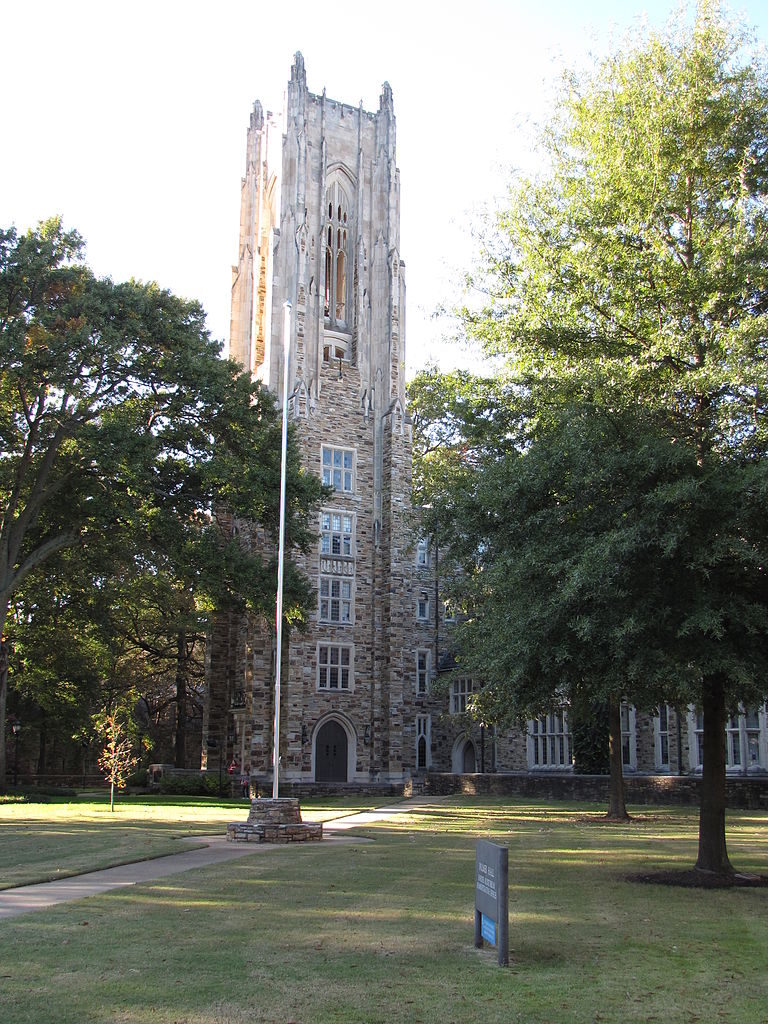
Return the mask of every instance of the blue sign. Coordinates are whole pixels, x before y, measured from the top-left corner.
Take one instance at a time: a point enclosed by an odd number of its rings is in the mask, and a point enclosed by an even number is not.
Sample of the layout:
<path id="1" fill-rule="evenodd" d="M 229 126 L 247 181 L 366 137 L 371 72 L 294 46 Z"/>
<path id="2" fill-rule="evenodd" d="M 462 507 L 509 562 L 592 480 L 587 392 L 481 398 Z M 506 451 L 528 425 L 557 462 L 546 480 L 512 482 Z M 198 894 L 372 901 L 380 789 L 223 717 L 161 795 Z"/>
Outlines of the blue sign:
<path id="1" fill-rule="evenodd" d="M 483 939 L 495 947 L 496 944 L 496 925 L 495 921 L 483 914 L 481 916 L 481 934 Z"/>

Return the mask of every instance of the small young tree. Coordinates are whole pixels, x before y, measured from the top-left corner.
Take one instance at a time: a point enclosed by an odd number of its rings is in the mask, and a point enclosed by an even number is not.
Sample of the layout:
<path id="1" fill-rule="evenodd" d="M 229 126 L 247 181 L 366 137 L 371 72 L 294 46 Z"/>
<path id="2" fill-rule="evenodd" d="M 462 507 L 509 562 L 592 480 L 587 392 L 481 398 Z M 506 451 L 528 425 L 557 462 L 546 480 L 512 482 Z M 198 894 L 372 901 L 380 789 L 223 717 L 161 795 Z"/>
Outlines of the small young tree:
<path id="1" fill-rule="evenodd" d="M 131 769 L 137 762 L 137 758 L 132 755 L 132 741 L 124 718 L 117 712 L 110 712 L 105 715 L 102 723 L 101 730 L 106 742 L 98 761 L 99 767 L 110 785 L 110 810 L 114 811 L 115 790 L 124 787 Z"/>

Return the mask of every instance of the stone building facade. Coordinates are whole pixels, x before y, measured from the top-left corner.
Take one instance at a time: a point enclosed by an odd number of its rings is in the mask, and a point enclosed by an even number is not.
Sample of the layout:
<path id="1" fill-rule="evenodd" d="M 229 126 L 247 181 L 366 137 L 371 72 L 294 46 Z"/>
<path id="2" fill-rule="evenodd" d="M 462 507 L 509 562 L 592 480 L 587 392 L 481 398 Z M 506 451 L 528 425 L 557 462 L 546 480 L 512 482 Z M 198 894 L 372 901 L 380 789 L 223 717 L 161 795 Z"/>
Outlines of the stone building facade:
<path id="1" fill-rule="evenodd" d="M 230 354 L 279 396 L 284 386 L 283 307 L 290 302 L 289 415 L 296 428 L 304 466 L 335 489 L 319 513 L 317 546 L 301 566 L 317 589 L 317 603 L 305 633 L 294 633 L 283 647 L 280 783 L 401 784 L 417 770 L 417 746 L 432 743 L 425 705 L 433 662 L 432 581 L 417 571 L 418 551 L 411 530 L 411 424 L 405 408 L 405 278 L 399 238 L 400 198 L 392 91 L 385 83 L 375 113 L 308 92 L 303 57 L 295 55 L 282 118 L 254 105 L 248 132 L 246 173 L 242 183 L 239 261 L 233 272 Z M 250 765 L 254 782 L 263 787 L 271 775 L 275 639 L 265 624 L 241 617 L 221 617 L 214 625 L 208 652 L 208 695 L 203 738 L 226 758 Z M 430 650 L 429 667 L 419 669 L 418 651 Z"/>
<path id="2" fill-rule="evenodd" d="M 230 355 L 279 396 L 286 371 L 283 349 L 284 303 L 291 303 L 287 411 L 296 428 L 303 465 L 334 489 L 318 514 L 316 548 L 299 564 L 317 589 L 317 601 L 305 633 L 293 633 L 283 646 L 280 755 L 281 786 L 400 786 L 429 772 L 559 772 L 571 770 L 573 755 L 566 709 L 528 723 L 526 730 L 498 731 L 474 724 L 465 713 L 474 681 L 452 677 L 447 690 L 434 686 L 439 672 L 450 667 L 451 612 L 440 599 L 438 550 L 414 533 L 411 506 L 411 426 L 405 396 L 405 268 L 400 251 L 400 188 L 392 91 L 385 82 L 375 113 L 308 91 L 303 58 L 296 54 L 281 116 L 254 105 L 247 136 L 246 174 L 242 181 L 238 261 L 233 271 Z M 220 616 L 214 623 L 208 649 L 208 688 L 203 725 L 203 764 L 216 769 L 218 761 L 248 765 L 256 789 L 271 788 L 273 739 L 275 654 L 274 630 L 247 616 Z M 697 716 L 664 708 L 645 716 L 623 708 L 626 772 L 674 773 L 697 771 Z M 732 771 L 761 771 L 768 767 L 765 709 L 736 716 L 729 731 L 729 761 Z M 244 524 L 233 524 L 245 543 L 265 543 Z"/>

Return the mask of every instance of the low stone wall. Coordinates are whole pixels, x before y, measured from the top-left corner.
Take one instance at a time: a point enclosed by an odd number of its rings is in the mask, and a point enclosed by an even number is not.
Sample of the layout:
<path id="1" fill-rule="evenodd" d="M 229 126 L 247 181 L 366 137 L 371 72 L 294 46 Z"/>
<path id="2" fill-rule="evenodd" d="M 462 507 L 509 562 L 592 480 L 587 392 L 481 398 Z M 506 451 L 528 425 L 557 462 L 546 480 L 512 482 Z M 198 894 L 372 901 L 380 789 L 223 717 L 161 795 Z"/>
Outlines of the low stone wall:
<path id="1" fill-rule="evenodd" d="M 234 842 L 248 842 L 282 844 L 311 841 L 321 841 L 323 837 L 323 823 L 302 823 L 304 822 L 284 825 L 274 824 L 254 825 L 247 823 L 228 823 L 227 828 L 227 840 Z"/>
<path id="2" fill-rule="evenodd" d="M 428 794 L 443 795 L 454 793 L 523 796 L 541 800 L 573 800 L 602 803 L 608 801 L 608 776 L 588 776 L 569 773 L 520 773 L 468 774 L 428 773 L 423 790 Z M 693 776 L 625 776 L 625 800 L 629 804 L 651 805 L 655 804 L 698 805 L 700 797 L 701 778 Z M 768 809 L 768 776 L 754 777 L 727 777 L 726 784 L 727 806 L 736 809 Z"/>
<path id="3" fill-rule="evenodd" d="M 84 776 L 82 772 L 56 773 L 24 773 L 19 770 L 18 779 L 19 786 L 32 787 L 46 787 L 87 789 L 104 789 L 109 785 L 102 774 L 88 772 Z M 14 774 L 12 762 L 6 765 L 6 781 L 9 786 L 13 782 Z"/>
<path id="4" fill-rule="evenodd" d="M 279 791 L 281 796 L 288 796 L 296 798 L 353 795 L 368 795 L 378 797 L 400 797 L 412 795 L 416 788 L 411 779 L 397 784 L 357 783 L 298 783 L 280 782 Z M 252 784 L 252 792 L 254 796 L 264 798 L 272 795 L 272 781 L 263 782 L 254 780 Z"/>

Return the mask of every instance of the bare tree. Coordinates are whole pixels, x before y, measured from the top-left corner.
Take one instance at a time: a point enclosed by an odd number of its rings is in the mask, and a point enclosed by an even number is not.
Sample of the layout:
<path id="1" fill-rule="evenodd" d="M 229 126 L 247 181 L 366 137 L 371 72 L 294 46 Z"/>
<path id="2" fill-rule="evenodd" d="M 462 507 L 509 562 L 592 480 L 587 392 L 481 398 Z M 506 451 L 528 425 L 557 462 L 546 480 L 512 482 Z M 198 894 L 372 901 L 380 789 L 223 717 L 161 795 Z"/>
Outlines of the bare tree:
<path id="1" fill-rule="evenodd" d="M 98 760 L 99 767 L 110 785 L 110 810 L 114 812 L 114 803 L 115 789 L 124 788 L 131 769 L 137 762 L 137 758 L 132 755 L 132 743 L 125 720 L 116 711 L 105 715 L 102 726 L 102 730 L 106 743 Z"/>

